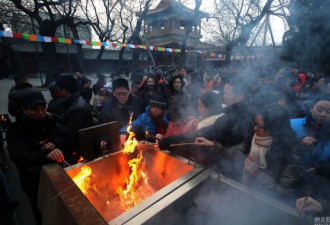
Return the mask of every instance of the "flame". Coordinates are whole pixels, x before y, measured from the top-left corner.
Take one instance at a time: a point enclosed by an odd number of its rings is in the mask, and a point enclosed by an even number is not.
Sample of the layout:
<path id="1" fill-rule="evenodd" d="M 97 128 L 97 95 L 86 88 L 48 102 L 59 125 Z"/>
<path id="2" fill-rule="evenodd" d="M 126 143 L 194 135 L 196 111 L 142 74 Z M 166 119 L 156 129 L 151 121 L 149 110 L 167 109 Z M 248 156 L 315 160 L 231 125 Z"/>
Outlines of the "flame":
<path id="1" fill-rule="evenodd" d="M 129 136 L 125 144 L 125 146 L 123 150 L 124 153 L 133 153 L 137 144 L 138 144 L 137 140 L 133 137 L 135 137 L 135 134 L 134 133 L 130 131 L 132 127 L 131 123 L 132 121 L 132 116 L 130 116 L 129 124 L 127 128 L 127 132 L 129 133 Z"/>
<path id="2" fill-rule="evenodd" d="M 148 179 L 146 174 L 143 170 L 143 157 L 142 152 L 138 152 L 137 157 L 128 161 L 128 165 L 131 171 L 130 175 L 124 181 L 125 185 L 117 188 L 116 193 L 119 197 L 121 209 L 123 210 L 127 210 L 136 205 L 147 197 L 143 191 L 143 187 L 148 184 Z M 85 165 L 81 169 L 79 173 L 74 177 L 72 179 L 80 189 L 83 193 L 90 201 L 93 200 L 94 196 L 102 196 L 101 192 L 99 192 L 94 184 L 92 185 L 91 177 L 93 176 L 92 171 L 90 167 Z M 138 143 L 136 139 L 134 138 L 135 134 L 130 131 L 132 126 L 131 123 L 133 117 L 130 117 L 129 125 L 127 129 L 129 136 L 123 150 L 123 154 L 133 154 Z M 104 205 L 111 207 L 111 202 L 106 198 L 102 200 Z M 84 159 L 81 156 L 77 163 L 79 163 Z"/>
<path id="3" fill-rule="evenodd" d="M 81 155 L 77 162 L 77 164 L 81 163 L 84 159 L 83 158 Z"/>
<path id="4" fill-rule="evenodd" d="M 91 168 L 88 166 L 83 166 L 82 168 L 81 166 L 80 172 L 74 177 L 72 179 L 79 188 L 84 194 L 88 194 L 87 189 L 91 186 L 89 185 L 90 181 L 90 176 L 92 172 Z"/>
<path id="5" fill-rule="evenodd" d="M 131 169 L 131 173 L 129 177 L 130 178 L 125 181 L 126 183 L 126 190 L 125 190 L 121 187 L 118 188 L 116 192 L 119 195 L 121 203 L 121 207 L 125 210 L 127 210 L 136 205 L 143 200 L 139 194 L 137 189 L 140 185 L 140 182 L 145 182 L 147 185 L 148 181 L 146 174 L 142 171 L 142 166 L 141 162 L 143 158 L 142 156 L 142 152 L 139 152 L 138 156 L 136 158 L 132 159 L 128 162 L 129 166 Z"/>
<path id="6" fill-rule="evenodd" d="M 121 203 L 122 209 L 127 210 L 129 209 L 143 200 L 138 193 L 137 188 L 142 180 L 147 184 L 148 180 L 146 175 L 142 169 L 142 161 L 143 157 L 140 151 L 136 158 L 129 160 L 128 164 L 131 169 L 131 173 L 128 179 L 125 180 L 126 184 L 126 191 L 121 187 L 118 188 L 116 192 L 119 196 Z M 138 143 L 134 137 L 136 135 L 130 131 L 131 127 L 132 127 L 131 123 L 132 117 L 130 117 L 129 125 L 127 129 L 129 136 L 124 148 L 123 152 L 127 154 L 134 153 L 135 148 Z"/>

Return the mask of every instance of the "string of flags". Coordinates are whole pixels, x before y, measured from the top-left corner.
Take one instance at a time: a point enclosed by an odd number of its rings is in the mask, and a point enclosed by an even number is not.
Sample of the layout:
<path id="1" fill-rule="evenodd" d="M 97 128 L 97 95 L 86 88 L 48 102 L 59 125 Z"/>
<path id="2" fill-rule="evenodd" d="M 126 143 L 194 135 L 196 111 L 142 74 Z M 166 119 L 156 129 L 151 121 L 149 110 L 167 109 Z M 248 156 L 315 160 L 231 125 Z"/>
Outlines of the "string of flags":
<path id="1" fill-rule="evenodd" d="M 113 42 L 108 41 L 104 42 L 84 40 L 73 39 L 54 37 L 42 36 L 24 33 L 20 33 L 0 30 L 0 37 L 14 38 L 23 39 L 27 41 L 38 42 L 48 42 L 68 44 L 76 43 L 77 44 L 93 46 L 107 46 L 136 49 L 142 49 L 146 50 L 149 48 L 145 45 L 138 45 Z M 221 60 L 225 60 L 226 56 L 225 54 L 221 54 L 198 50 L 186 50 L 187 53 L 197 53 L 207 56 L 205 57 L 217 58 Z M 150 51 L 168 52 L 177 53 L 181 53 L 181 49 L 168 48 L 162 47 L 153 46 L 149 46 Z M 240 56 L 232 55 L 230 60 L 241 60 L 260 59 L 261 55 L 244 56 Z"/>

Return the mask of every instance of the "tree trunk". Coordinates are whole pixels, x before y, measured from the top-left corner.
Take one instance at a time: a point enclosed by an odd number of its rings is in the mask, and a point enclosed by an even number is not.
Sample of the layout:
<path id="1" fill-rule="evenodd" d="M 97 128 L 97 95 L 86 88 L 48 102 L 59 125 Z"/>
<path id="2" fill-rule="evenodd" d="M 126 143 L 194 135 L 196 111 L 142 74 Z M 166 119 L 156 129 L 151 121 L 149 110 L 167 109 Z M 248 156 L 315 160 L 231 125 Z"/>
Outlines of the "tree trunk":
<path id="1" fill-rule="evenodd" d="M 140 50 L 136 49 L 133 49 L 132 56 L 132 70 L 131 68 L 132 72 L 131 71 L 132 76 L 131 79 L 134 80 L 136 78 L 138 69 L 139 67 L 139 62 Z"/>
<path id="2" fill-rule="evenodd" d="M 179 59 L 179 66 L 182 67 L 186 66 L 187 62 L 187 56 L 186 47 L 187 41 L 189 37 L 189 35 L 191 31 L 187 31 L 182 43 L 181 48 L 181 57 Z"/>
<path id="3" fill-rule="evenodd" d="M 57 56 L 55 43 L 41 43 L 41 44 L 43 51 L 45 60 L 45 64 L 46 80 L 44 84 L 46 87 L 53 81 L 57 79 L 61 74 L 61 72 L 58 64 L 58 60 Z"/>
<path id="4" fill-rule="evenodd" d="M 57 55 L 56 51 L 56 47 L 55 43 L 48 43 L 42 42 L 41 45 L 43 51 L 45 62 L 46 82 L 45 80 L 44 86 L 48 86 L 51 82 L 57 79 L 61 74 L 60 68 L 59 67 Z M 39 23 L 40 30 L 40 35 L 43 36 L 47 36 L 54 37 L 57 27 L 53 21 L 48 20 L 44 20 Z"/>
<path id="5" fill-rule="evenodd" d="M 84 54 L 82 47 L 82 45 L 80 44 L 76 44 L 77 52 L 76 56 L 78 60 L 78 68 L 75 68 L 76 70 L 81 69 L 79 70 L 85 71 Z M 76 26 L 71 26 L 71 30 L 73 34 L 73 38 L 79 40 L 80 38 L 79 39 L 79 34 Z"/>
<path id="6" fill-rule="evenodd" d="M 101 69 L 101 65 L 102 61 L 101 60 L 103 53 L 105 49 L 106 48 L 102 45 L 96 59 L 97 65 L 97 67 L 96 72 L 99 73 L 100 73 Z"/>
<path id="7" fill-rule="evenodd" d="M 123 69 L 124 60 L 123 57 L 125 49 L 126 48 L 121 48 L 120 52 L 119 53 L 119 59 L 118 63 L 116 67 L 116 70 L 118 73 L 122 71 Z"/>
<path id="8" fill-rule="evenodd" d="M 230 42 L 226 47 L 225 58 L 225 65 L 229 65 L 231 61 L 230 59 L 232 54 L 233 47 Z"/>
<path id="9" fill-rule="evenodd" d="M 12 48 L 10 42 L 7 38 L 3 38 L 1 39 L 0 40 L 0 55 L 2 55 L 2 57 L 3 61 L 2 61 L 0 66 L 1 70 L 0 73 L 0 77 L 8 77 L 11 73 L 15 74 L 19 74 L 24 73 L 23 64 L 21 59 Z M 5 30 L 3 24 L 0 24 L 0 28 L 1 30 Z M 11 66 L 9 69 L 8 65 L 8 59 Z"/>

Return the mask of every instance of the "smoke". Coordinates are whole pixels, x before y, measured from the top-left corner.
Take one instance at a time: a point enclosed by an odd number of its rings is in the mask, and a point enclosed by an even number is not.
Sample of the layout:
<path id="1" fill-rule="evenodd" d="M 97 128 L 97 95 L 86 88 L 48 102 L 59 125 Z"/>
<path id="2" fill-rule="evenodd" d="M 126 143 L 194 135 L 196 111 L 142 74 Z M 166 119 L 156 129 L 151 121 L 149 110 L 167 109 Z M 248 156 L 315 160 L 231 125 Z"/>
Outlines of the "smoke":
<path id="1" fill-rule="evenodd" d="M 330 57 L 330 36 L 329 38 L 330 27 L 329 23 L 330 17 L 329 13 L 330 5 L 330 0 L 322 1 L 314 1 L 310 0 L 306 1 L 295 1 L 297 0 L 291 2 L 290 8 L 291 14 L 288 18 L 288 23 L 291 29 L 283 36 L 284 42 L 283 55 L 284 59 L 294 61 L 298 63 L 298 67 L 307 70 L 311 70 L 315 72 L 330 72 L 330 67 L 328 64 Z"/>
<path id="2" fill-rule="evenodd" d="M 286 225 L 311 223 L 311 218 L 304 218 L 304 220 L 297 218 L 298 214 L 296 209 L 273 198 L 271 198 L 264 193 L 257 193 L 236 182 L 223 177 L 210 176 L 196 186 L 193 185 L 195 181 L 191 182 L 191 186 L 185 184 L 185 189 L 179 192 L 183 194 L 177 199 L 171 199 L 174 201 L 167 203 L 167 207 L 148 220 L 146 224 L 183 224 L 198 225 L 202 224 L 211 225 L 265 225 L 276 225 L 281 224 Z"/>
<path id="3" fill-rule="evenodd" d="M 230 181 L 227 183 L 213 177 L 204 183 L 194 198 L 195 207 L 191 208 L 189 212 L 190 218 L 189 224 L 225 224 L 245 225 L 278 224 L 286 224 L 291 225 L 299 220 L 292 213 L 294 214 L 295 210 L 286 212 L 273 206 L 282 206 L 274 199 L 272 199 L 272 205 L 263 201 L 269 199 L 261 194 L 257 194 L 257 197 L 253 196 L 254 193 L 248 190 L 240 184 Z M 258 199 L 260 198 L 264 198 L 264 200 Z"/>

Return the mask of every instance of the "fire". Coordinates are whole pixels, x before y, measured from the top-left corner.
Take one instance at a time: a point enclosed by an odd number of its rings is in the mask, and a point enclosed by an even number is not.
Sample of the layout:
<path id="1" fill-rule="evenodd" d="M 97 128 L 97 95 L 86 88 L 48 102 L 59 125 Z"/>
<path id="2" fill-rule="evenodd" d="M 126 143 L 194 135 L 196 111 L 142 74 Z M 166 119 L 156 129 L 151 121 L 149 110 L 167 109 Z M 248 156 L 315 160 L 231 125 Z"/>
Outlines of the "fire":
<path id="1" fill-rule="evenodd" d="M 129 166 L 131 169 L 131 173 L 129 177 L 130 178 L 126 180 L 126 190 L 123 190 L 123 188 L 119 187 L 116 192 L 119 195 L 121 203 L 121 207 L 125 210 L 127 210 L 136 205 L 143 200 L 142 196 L 140 196 L 137 189 L 140 185 L 140 182 L 145 181 L 143 182 L 147 183 L 147 179 L 145 173 L 143 172 L 141 167 L 142 153 L 140 152 L 138 156 L 138 157 L 133 159 L 128 162 Z"/>
<path id="2" fill-rule="evenodd" d="M 83 158 L 81 155 L 77 162 L 77 164 L 81 163 L 84 159 Z"/>
<path id="3" fill-rule="evenodd" d="M 139 152 L 136 158 L 131 159 L 127 162 L 131 172 L 129 176 L 124 178 L 125 184 L 117 187 L 115 192 L 119 197 L 121 208 L 122 211 L 127 210 L 136 205 L 147 197 L 148 197 L 147 193 L 145 189 L 148 184 L 148 178 L 146 174 L 143 170 L 143 157 L 142 152 Z M 101 196 L 103 197 L 102 201 L 107 207 L 111 207 L 112 204 L 110 199 L 106 196 L 103 196 L 96 185 L 94 181 L 91 179 L 93 175 L 91 167 L 84 165 L 81 169 L 79 173 L 74 177 L 72 179 L 80 189 L 83 193 L 90 201 L 94 201 L 95 196 Z M 127 129 L 129 136 L 123 150 L 123 154 L 133 154 L 138 143 L 136 139 L 134 138 L 135 134 L 131 130 L 131 124 L 132 118 L 130 117 L 129 125 Z M 83 159 L 81 156 L 77 163 L 80 163 Z"/>
<path id="4" fill-rule="evenodd" d="M 130 117 L 129 124 L 128 128 L 127 126 L 127 131 L 129 134 L 129 136 L 125 144 L 125 148 L 123 150 L 124 153 L 133 153 L 137 144 L 138 144 L 137 140 L 134 138 L 135 134 L 134 133 L 130 131 L 132 127 L 131 123 L 132 121 L 132 117 Z"/>
<path id="5" fill-rule="evenodd" d="M 91 179 L 90 178 L 89 176 L 91 175 L 92 171 L 90 167 L 88 166 L 83 166 L 80 170 L 80 172 L 74 177 L 72 179 L 79 188 L 84 194 L 88 194 L 87 190 L 90 186 L 89 184 Z"/>
<path id="6" fill-rule="evenodd" d="M 147 177 L 143 170 L 142 165 L 142 161 L 143 157 L 141 151 L 136 158 L 129 160 L 128 164 L 131 170 L 131 173 L 128 179 L 125 180 L 126 184 L 126 191 L 121 187 L 118 188 L 116 192 L 119 195 L 122 209 L 127 210 L 136 205 L 144 199 L 143 196 L 139 195 L 137 188 L 140 186 L 140 182 L 148 183 Z M 135 134 L 130 131 L 131 127 L 131 116 L 130 118 L 129 125 L 127 129 L 129 136 L 124 148 L 123 152 L 127 154 L 133 153 L 137 144 L 135 137 L 134 139 Z"/>

